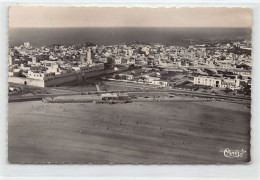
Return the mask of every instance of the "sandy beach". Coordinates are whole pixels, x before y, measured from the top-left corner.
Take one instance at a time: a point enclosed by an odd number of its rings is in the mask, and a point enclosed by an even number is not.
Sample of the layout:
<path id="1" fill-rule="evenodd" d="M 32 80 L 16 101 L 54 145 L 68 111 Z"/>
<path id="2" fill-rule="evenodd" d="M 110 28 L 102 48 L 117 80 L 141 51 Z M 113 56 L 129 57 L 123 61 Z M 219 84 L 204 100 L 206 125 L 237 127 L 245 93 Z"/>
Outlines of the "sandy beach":
<path id="1" fill-rule="evenodd" d="M 76 103 L 78 104 L 68 103 L 64 104 L 58 103 L 46 103 L 39 101 L 25 102 L 9 103 L 8 121 L 9 123 L 8 132 L 9 136 L 8 145 L 8 158 L 10 163 L 123 163 L 238 163 L 242 163 L 250 161 L 250 121 L 250 109 L 241 104 L 233 104 L 225 102 L 191 102 L 187 103 L 183 102 L 138 102 L 127 104 L 108 104 Z M 241 158 L 226 158 L 220 150 L 226 148 L 235 149 L 239 150 L 243 149 L 247 151 Z"/>

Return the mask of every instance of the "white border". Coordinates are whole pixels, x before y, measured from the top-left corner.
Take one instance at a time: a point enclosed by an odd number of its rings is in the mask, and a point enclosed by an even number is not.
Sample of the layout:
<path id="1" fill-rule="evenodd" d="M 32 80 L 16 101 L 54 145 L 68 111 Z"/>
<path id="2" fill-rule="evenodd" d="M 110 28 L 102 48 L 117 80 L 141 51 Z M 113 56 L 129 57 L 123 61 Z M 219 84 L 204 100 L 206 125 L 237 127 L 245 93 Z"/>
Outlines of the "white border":
<path id="1" fill-rule="evenodd" d="M 260 112 L 257 107 L 260 107 L 260 34 L 256 32 L 260 32 L 260 3 L 256 0 L 231 0 L 227 1 L 223 0 L 218 1 L 214 0 L 209 2 L 204 0 L 162 1 L 139 1 L 135 0 L 129 1 L 104 1 L 56 1 L 54 2 L 50 0 L 40 1 L 25 0 L 21 1 L 9 0 L 11 1 L 0 1 L 0 36 L 0 83 L 0 134 L 0 179 L 73 179 L 84 179 L 80 177 L 88 177 L 92 179 L 137 179 L 170 179 L 191 180 L 216 179 L 221 180 L 234 178 L 239 179 L 260 179 L 260 162 L 258 153 L 260 152 L 259 144 L 260 130 Z M 8 34 L 8 5 L 23 5 L 27 6 L 31 5 L 36 6 L 42 5 L 47 6 L 111 6 L 166 7 L 179 6 L 177 7 L 190 6 L 202 6 L 249 7 L 253 7 L 253 91 L 251 130 L 251 163 L 244 165 L 18 165 L 8 164 L 7 159 L 7 70 Z"/>

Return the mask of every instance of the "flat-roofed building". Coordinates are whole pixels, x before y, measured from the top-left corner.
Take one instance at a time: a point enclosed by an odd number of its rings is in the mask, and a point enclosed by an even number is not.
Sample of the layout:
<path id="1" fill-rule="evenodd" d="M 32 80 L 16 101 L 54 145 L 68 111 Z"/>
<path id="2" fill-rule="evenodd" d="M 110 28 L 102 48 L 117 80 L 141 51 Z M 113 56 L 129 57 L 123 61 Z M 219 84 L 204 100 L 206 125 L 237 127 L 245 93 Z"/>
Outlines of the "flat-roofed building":
<path id="1" fill-rule="evenodd" d="M 240 84 L 240 80 L 236 78 L 232 79 L 233 78 L 225 78 L 217 77 L 201 76 L 197 76 L 199 77 L 194 77 L 194 81 L 193 83 L 195 84 L 208 86 L 215 87 L 225 88 L 229 88 L 234 90 L 235 89 L 239 89 Z"/>
<path id="2" fill-rule="evenodd" d="M 28 71 L 28 77 L 26 77 L 32 79 L 45 80 L 55 77 L 55 73 L 53 72 L 49 72 L 49 73 L 36 70 L 32 70 Z"/>
<path id="3" fill-rule="evenodd" d="M 151 84 L 157 85 L 161 87 L 167 87 L 168 86 L 168 82 L 167 81 L 155 80 L 151 82 L 153 83 Z"/>
<path id="4" fill-rule="evenodd" d="M 221 79 L 215 77 L 199 76 L 198 77 L 194 77 L 194 84 L 209 86 L 216 87 L 220 87 L 221 85 Z"/>
<path id="5" fill-rule="evenodd" d="M 118 100 L 118 95 L 115 93 L 104 93 L 106 94 L 101 94 L 101 99 L 104 100 Z"/>

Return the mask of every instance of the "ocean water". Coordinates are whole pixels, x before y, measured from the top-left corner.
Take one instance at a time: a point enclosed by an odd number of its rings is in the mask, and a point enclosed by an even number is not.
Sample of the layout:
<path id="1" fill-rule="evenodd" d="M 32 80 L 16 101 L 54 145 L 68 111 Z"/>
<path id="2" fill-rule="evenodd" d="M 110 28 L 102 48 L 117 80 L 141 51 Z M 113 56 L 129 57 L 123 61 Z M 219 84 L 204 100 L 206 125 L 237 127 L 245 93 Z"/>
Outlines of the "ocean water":
<path id="1" fill-rule="evenodd" d="M 113 27 L 109 28 L 13 28 L 9 29 L 9 47 L 20 45 L 26 42 L 30 42 L 36 47 L 54 44 L 70 45 L 77 44 L 85 42 L 91 42 L 98 45 L 112 45 L 126 43 L 130 43 L 135 41 L 147 43 L 157 43 L 171 45 L 187 45 L 192 42 L 199 43 L 210 43 L 227 42 L 239 40 L 251 40 L 251 28 L 138 28 Z"/>

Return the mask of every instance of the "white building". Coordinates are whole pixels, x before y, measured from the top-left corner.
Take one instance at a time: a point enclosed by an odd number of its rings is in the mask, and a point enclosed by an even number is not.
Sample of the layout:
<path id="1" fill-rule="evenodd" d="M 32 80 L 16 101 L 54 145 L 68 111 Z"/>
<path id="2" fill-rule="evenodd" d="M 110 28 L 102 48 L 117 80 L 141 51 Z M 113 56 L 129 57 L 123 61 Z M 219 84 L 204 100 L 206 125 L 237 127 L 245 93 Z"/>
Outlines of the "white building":
<path id="1" fill-rule="evenodd" d="M 232 71 L 235 73 L 233 74 L 241 75 L 243 77 L 251 77 L 251 71 L 249 70 L 244 70 L 236 69 Z"/>
<path id="2" fill-rule="evenodd" d="M 34 71 L 28 71 L 28 73 L 27 78 L 41 80 L 45 80 L 55 77 L 55 73 L 54 72 L 46 73 L 48 72 Z"/>
<path id="3" fill-rule="evenodd" d="M 194 84 L 209 86 L 216 87 L 220 87 L 221 85 L 222 80 L 218 78 L 214 77 L 200 76 L 196 77 L 194 77 Z"/>
<path id="4" fill-rule="evenodd" d="M 153 82 L 152 80 L 152 84 L 157 85 L 161 87 L 167 87 L 168 86 L 168 82 L 166 81 L 154 80 Z"/>
<path id="5" fill-rule="evenodd" d="M 118 100 L 118 95 L 114 93 L 104 93 L 106 94 L 101 94 L 101 99 L 104 100 Z"/>
<path id="6" fill-rule="evenodd" d="M 24 42 L 24 45 L 22 45 L 26 48 L 31 48 L 31 46 L 30 42 Z"/>
<path id="7" fill-rule="evenodd" d="M 122 58 L 120 57 L 116 57 L 115 60 L 115 64 L 121 64 L 121 62 Z"/>
<path id="8" fill-rule="evenodd" d="M 11 55 L 9 55 L 8 58 L 8 64 L 10 67 L 13 63 L 13 59 Z"/>
<path id="9" fill-rule="evenodd" d="M 201 76 L 197 76 L 199 77 L 194 77 L 194 84 L 209 86 L 214 87 L 226 88 L 235 89 L 239 89 L 240 81 L 239 79 L 235 78 L 236 79 L 226 78 L 215 77 Z"/>

